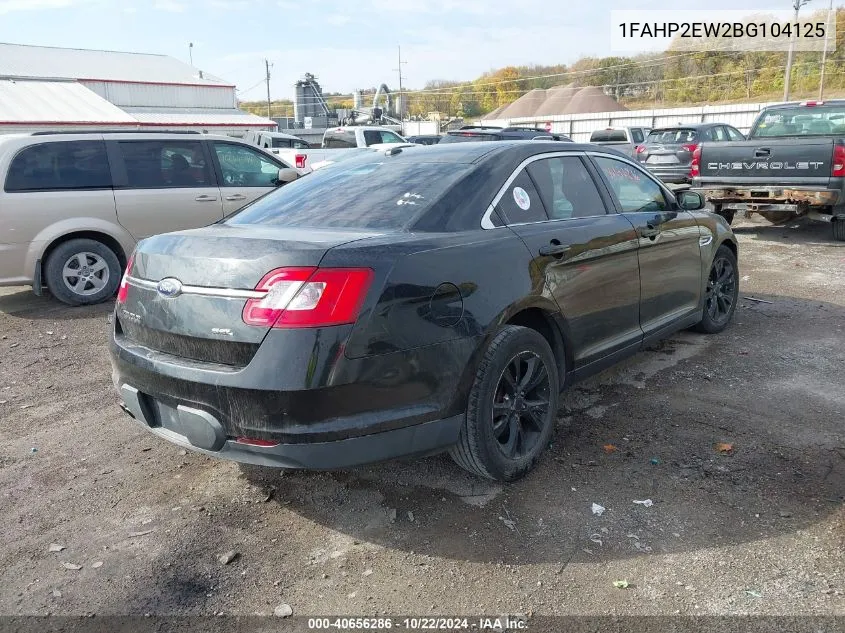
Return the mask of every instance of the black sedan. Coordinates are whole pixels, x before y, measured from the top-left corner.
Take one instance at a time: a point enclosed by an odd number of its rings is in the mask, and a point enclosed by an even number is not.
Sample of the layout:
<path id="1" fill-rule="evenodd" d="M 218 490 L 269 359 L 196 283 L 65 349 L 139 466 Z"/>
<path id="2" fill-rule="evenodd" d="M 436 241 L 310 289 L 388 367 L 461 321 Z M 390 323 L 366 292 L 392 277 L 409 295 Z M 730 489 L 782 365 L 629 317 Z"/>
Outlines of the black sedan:
<path id="1" fill-rule="evenodd" d="M 737 242 L 722 217 L 701 211 L 703 199 L 695 192 L 672 193 L 633 161 L 595 146 L 536 141 L 436 145 L 423 151 L 391 150 L 360 157 L 289 183 L 214 226 L 151 237 L 140 242 L 120 286 L 110 347 L 114 380 L 127 412 L 152 432 L 185 448 L 242 462 L 290 468 L 328 469 L 446 450 L 468 471 L 497 480 L 514 480 L 532 468 L 551 439 L 561 389 L 678 330 L 692 326 L 710 334 L 726 328 L 734 312 L 738 289 Z"/>

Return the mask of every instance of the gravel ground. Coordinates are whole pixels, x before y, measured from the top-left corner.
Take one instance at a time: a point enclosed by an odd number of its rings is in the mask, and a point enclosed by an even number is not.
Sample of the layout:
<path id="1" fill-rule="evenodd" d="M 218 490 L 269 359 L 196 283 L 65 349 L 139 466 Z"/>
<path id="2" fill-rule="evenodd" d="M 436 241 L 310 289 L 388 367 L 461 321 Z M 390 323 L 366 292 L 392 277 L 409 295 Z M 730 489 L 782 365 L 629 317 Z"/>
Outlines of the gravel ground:
<path id="1" fill-rule="evenodd" d="M 297 614 L 696 614 L 845 615 L 845 345 L 845 244 L 830 241 L 828 226 L 800 221 L 782 228 L 757 219 L 739 222 L 741 295 L 768 301 L 743 299 L 733 325 L 721 335 L 707 336 L 685 332 L 566 392 L 554 442 L 535 474 L 507 487 L 471 478 L 443 456 L 333 473 L 302 473 L 243 467 L 182 451 L 134 427 L 117 407 L 105 346 L 110 305 L 71 309 L 17 287 L 0 292 L 0 509 L 5 533 L 0 546 L 0 614 L 268 614 L 284 602 Z M 229 551 L 237 554 L 227 565 L 218 559 Z M 594 502 L 607 509 L 599 516 L 591 512 Z M 731 452 L 718 452 L 718 443 L 731 444 Z"/>

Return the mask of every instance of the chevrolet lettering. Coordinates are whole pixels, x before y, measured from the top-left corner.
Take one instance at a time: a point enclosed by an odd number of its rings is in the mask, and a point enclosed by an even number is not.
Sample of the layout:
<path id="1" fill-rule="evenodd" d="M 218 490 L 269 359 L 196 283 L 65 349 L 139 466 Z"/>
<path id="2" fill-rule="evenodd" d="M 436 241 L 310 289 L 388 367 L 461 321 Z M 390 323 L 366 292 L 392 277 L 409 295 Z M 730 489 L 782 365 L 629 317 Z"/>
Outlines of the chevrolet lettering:
<path id="1" fill-rule="evenodd" d="M 710 170 L 750 170 L 754 169 L 783 170 L 801 170 L 820 169 L 824 166 L 824 162 L 819 161 L 807 162 L 797 162 L 793 163 L 787 162 L 762 162 L 756 162 L 708 163 L 706 167 Z"/>

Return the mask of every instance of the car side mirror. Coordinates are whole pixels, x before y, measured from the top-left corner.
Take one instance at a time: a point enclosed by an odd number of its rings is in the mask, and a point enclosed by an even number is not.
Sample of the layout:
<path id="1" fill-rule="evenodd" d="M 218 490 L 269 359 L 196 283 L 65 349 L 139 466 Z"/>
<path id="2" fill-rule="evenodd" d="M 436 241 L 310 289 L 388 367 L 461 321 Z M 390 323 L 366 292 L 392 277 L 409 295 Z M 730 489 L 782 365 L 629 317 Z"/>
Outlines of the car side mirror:
<path id="1" fill-rule="evenodd" d="M 704 198 L 700 193 L 692 191 L 681 191 L 676 194 L 679 207 L 684 210 L 691 211 L 699 210 L 704 208 L 705 204 Z"/>
<path id="2" fill-rule="evenodd" d="M 278 180 L 280 184 L 285 184 L 291 182 L 295 180 L 299 177 L 299 173 L 295 169 L 289 168 L 279 168 Z"/>

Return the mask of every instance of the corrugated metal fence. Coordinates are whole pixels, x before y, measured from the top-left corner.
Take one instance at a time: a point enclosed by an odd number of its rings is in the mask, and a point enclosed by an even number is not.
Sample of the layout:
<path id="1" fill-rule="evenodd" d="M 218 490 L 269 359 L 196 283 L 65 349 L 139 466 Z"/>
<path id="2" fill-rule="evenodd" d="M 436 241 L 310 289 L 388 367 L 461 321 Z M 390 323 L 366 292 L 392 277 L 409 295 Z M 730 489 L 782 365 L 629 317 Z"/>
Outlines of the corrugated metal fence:
<path id="1" fill-rule="evenodd" d="M 527 117 L 499 120 L 485 120 L 478 122 L 487 125 L 507 126 L 512 125 L 533 125 L 543 129 L 549 122 L 553 132 L 567 135 L 577 142 L 588 142 L 591 133 L 595 130 L 610 127 L 641 126 L 653 128 L 687 123 L 718 122 L 732 125 L 744 133 L 748 132 L 759 111 L 771 103 L 753 103 L 677 108 L 619 111 L 615 112 L 547 116 L 543 117 Z"/>

